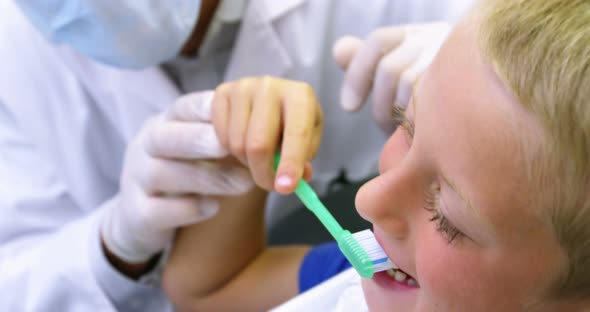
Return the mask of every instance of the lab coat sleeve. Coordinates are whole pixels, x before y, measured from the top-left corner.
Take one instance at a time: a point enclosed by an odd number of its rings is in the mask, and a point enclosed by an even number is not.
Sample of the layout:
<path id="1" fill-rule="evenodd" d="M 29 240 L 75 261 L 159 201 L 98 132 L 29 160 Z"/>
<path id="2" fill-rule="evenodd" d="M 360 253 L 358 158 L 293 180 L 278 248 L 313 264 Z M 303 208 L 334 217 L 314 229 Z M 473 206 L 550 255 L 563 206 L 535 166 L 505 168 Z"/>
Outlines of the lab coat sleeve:
<path id="1" fill-rule="evenodd" d="M 169 304 L 160 288 L 127 279 L 111 267 L 100 248 L 99 225 L 103 208 L 97 207 L 83 209 L 75 204 L 60 176 L 47 157 L 34 148 L 18 126 L 10 117 L 6 107 L 0 103 L 0 303 L 4 311 L 165 311 Z"/>

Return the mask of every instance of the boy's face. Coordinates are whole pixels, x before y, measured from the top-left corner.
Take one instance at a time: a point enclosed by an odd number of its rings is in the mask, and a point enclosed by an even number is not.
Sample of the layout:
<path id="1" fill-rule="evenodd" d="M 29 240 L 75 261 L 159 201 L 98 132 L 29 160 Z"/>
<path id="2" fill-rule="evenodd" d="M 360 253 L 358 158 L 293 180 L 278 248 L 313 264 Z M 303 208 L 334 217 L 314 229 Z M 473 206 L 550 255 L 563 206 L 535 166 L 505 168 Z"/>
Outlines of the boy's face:
<path id="1" fill-rule="evenodd" d="M 532 304 L 544 303 L 535 307 L 550 308 L 540 299 L 565 262 L 565 257 L 549 225 L 543 222 L 542 211 L 531 202 L 536 192 L 527 181 L 522 142 L 527 142 L 527 149 L 538 146 L 542 132 L 533 117 L 517 103 L 481 56 L 473 31 L 474 19 L 462 21 L 446 42 L 433 64 L 417 86 L 406 117 L 414 125 L 413 134 L 401 126 L 387 142 L 380 159 L 380 176 L 367 183 L 358 193 L 356 204 L 360 214 L 374 224 L 374 233 L 386 252 L 399 267 L 417 280 L 418 288 L 397 282 L 383 273 L 362 282 L 366 298 L 372 311 L 519 311 L 532 309 Z"/>

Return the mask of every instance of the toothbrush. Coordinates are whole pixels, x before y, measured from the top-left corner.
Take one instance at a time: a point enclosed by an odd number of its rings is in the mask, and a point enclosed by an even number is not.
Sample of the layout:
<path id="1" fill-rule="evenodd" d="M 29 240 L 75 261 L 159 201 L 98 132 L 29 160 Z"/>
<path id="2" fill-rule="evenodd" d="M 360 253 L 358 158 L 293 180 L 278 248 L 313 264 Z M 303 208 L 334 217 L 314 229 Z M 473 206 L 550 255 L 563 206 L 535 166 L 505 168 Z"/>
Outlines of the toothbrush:
<path id="1" fill-rule="evenodd" d="M 366 230 L 351 234 L 350 231 L 343 229 L 320 200 L 308 183 L 301 179 L 295 191 L 295 193 L 307 208 L 316 215 L 316 216 L 336 241 L 340 250 L 362 278 L 371 278 L 375 272 L 383 271 L 396 267 L 389 259 L 377 242 L 371 230 Z M 278 152 L 275 156 L 275 171 L 280 160 Z"/>
<path id="2" fill-rule="evenodd" d="M 365 230 L 353 233 L 352 235 L 358 242 L 361 246 L 367 253 L 372 261 L 374 272 L 378 272 L 385 271 L 391 269 L 399 269 L 387 256 L 380 245 L 378 243 L 373 233 L 369 228 Z"/>

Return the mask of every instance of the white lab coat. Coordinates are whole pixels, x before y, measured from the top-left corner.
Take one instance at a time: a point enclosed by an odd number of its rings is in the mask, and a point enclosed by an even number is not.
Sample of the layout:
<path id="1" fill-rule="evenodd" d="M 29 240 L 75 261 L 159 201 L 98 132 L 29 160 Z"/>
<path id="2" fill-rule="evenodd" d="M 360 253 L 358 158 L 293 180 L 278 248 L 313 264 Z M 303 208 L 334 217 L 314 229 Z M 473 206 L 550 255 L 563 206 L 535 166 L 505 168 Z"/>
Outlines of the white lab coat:
<path id="1" fill-rule="evenodd" d="M 97 64 L 67 48 L 53 45 L 35 31 L 10 1 L 0 1 L 0 311 L 166 311 L 170 304 L 150 276 L 138 282 L 123 277 L 108 264 L 100 248 L 98 226 L 102 212 L 101 205 L 117 192 L 125 146 L 138 131 L 145 119 L 165 109 L 179 94 L 178 89 L 159 67 L 138 71 L 124 71 Z M 346 114 L 339 109 L 339 91 L 342 75 L 331 59 L 331 46 L 342 35 L 365 35 L 378 26 L 456 17 L 467 1 L 314 0 L 254 0 L 248 4 L 239 34 L 224 75 L 226 80 L 255 75 L 272 75 L 307 81 L 315 88 L 325 112 L 325 137 L 314 165 L 316 184 L 320 189 L 343 170 L 351 180 L 364 178 L 375 171 L 378 154 L 385 138 L 373 123 L 367 110 L 359 114 Z"/>

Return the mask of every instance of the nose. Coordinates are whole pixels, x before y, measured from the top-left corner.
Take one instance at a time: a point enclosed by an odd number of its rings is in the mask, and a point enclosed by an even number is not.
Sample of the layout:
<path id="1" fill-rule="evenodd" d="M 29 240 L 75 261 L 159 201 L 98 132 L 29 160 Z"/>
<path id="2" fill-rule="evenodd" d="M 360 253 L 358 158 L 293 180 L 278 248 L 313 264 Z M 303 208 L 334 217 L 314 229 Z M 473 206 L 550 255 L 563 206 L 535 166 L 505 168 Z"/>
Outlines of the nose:
<path id="1" fill-rule="evenodd" d="M 403 132 L 398 129 L 394 133 L 387 141 L 384 146 L 379 160 L 379 174 L 383 173 L 388 170 L 395 167 L 403 161 L 409 151 L 408 140 L 407 136 L 405 136 Z"/>
<path id="2" fill-rule="evenodd" d="M 406 237 L 409 231 L 410 218 L 415 210 L 423 205 L 423 195 L 418 172 L 414 166 L 407 162 L 403 162 L 396 168 L 390 168 L 382 173 L 377 177 L 371 180 L 361 187 L 356 196 L 355 203 L 358 212 L 363 218 L 377 226 L 390 235 L 400 239 Z"/>

